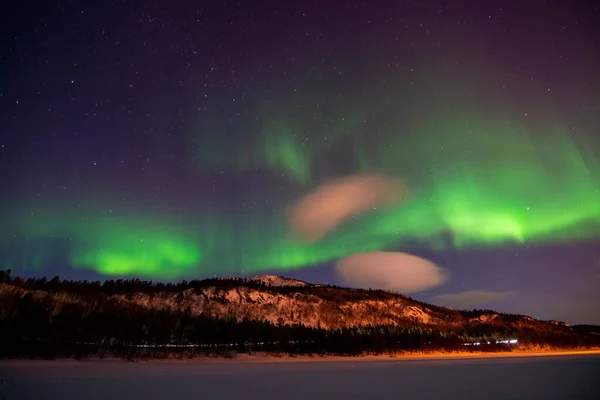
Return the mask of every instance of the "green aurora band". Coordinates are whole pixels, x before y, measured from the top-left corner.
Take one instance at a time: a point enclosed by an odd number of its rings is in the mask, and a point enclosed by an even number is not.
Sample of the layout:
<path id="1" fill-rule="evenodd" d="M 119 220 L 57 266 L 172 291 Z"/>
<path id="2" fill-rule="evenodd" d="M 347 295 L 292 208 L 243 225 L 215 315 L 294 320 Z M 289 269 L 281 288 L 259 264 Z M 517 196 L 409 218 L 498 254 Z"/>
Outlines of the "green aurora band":
<path id="1" fill-rule="evenodd" d="M 61 216 L 44 213 L 39 216 L 31 216 L 14 220 L 23 228 L 21 234 L 11 238 L 3 238 L 4 242 L 9 244 L 12 249 L 5 262 L 6 268 L 23 269 L 30 267 L 40 268 L 46 263 L 59 260 L 61 248 L 68 253 L 69 263 L 73 268 L 92 268 L 101 274 L 114 275 L 140 274 L 146 276 L 158 276 L 172 278 L 194 273 L 202 258 L 197 239 L 189 232 L 172 224 L 156 220 L 150 222 L 135 213 L 123 213 L 100 217 L 96 217 L 91 214 Z"/>
<path id="2" fill-rule="evenodd" d="M 16 269 L 39 268 L 57 258 L 57 243 L 62 242 L 72 267 L 93 269 L 102 274 L 114 276 L 129 275 L 163 278 L 175 278 L 212 274 L 253 273 L 266 270 L 284 270 L 325 263 L 356 252 L 401 248 L 404 243 L 419 241 L 437 249 L 477 246 L 545 242 L 556 243 L 594 238 L 600 234 L 600 167 L 597 147 L 575 143 L 565 130 L 557 126 L 545 130 L 544 140 L 534 142 L 528 129 L 511 124 L 478 118 L 447 118 L 413 126 L 413 131 L 419 133 L 411 139 L 391 133 L 367 150 L 358 140 L 354 145 L 355 165 L 349 173 L 380 173 L 408 180 L 413 193 L 405 203 L 391 208 L 377 209 L 352 219 L 317 242 L 308 244 L 297 240 L 289 233 L 285 213 L 287 203 L 271 214 L 234 215 L 204 215 L 185 222 L 171 223 L 168 216 L 145 215 L 122 210 L 109 218 L 48 212 L 39 217 L 13 215 L 2 239 L 7 267 Z M 275 172 L 287 174 L 305 193 L 316 186 L 314 159 L 336 151 L 336 137 L 332 134 L 327 145 L 321 143 L 308 146 L 283 124 L 265 123 L 262 139 L 265 143 L 241 158 L 243 164 L 267 166 Z M 353 120 L 346 128 L 350 129 L 358 123 Z"/>

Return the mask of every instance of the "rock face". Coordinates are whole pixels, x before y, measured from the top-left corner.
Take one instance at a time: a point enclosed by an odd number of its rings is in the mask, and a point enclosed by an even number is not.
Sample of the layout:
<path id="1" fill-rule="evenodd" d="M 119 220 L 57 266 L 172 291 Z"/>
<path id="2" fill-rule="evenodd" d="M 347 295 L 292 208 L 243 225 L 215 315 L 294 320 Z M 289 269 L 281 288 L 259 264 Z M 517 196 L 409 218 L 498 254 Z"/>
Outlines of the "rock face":
<path id="1" fill-rule="evenodd" d="M 270 275 L 262 275 L 247 279 L 217 279 L 187 282 L 174 285 L 154 284 L 135 280 L 108 284 L 90 283 L 60 286 L 53 289 L 33 290 L 9 284 L 0 284 L 0 303 L 7 305 L 14 299 L 28 295 L 42 303 L 50 305 L 53 315 L 58 315 L 67 304 L 77 303 L 89 310 L 97 309 L 97 304 L 110 304 L 125 308 L 131 307 L 159 311 L 186 312 L 192 315 L 202 314 L 226 318 L 268 321 L 275 324 L 284 324 L 335 329 L 384 325 L 402 327 L 421 326 L 443 331 L 458 329 L 486 329 L 506 332 L 527 331 L 564 333 L 573 329 L 566 324 L 540 321 L 524 316 L 503 314 L 487 310 L 461 311 L 419 302 L 400 294 L 377 290 L 354 289 L 312 284 L 296 280 Z M 11 312 L 7 309 L 0 312 Z"/>

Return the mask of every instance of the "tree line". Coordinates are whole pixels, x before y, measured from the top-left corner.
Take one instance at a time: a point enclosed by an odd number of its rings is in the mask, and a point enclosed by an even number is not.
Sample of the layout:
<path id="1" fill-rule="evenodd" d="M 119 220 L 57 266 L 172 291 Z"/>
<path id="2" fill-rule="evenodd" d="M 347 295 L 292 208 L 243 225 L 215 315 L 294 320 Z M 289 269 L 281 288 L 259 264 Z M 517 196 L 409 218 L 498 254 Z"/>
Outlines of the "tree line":
<path id="1" fill-rule="evenodd" d="M 285 324 L 282 318 L 276 321 L 242 319 L 204 314 L 193 315 L 189 307 L 182 310 L 158 310 L 121 301 L 111 294 L 134 293 L 138 290 L 177 291 L 197 288 L 198 283 L 158 284 L 133 279 L 100 282 L 84 282 L 38 279 L 23 280 L 11 277 L 10 271 L 0 271 L 0 358 L 28 357 L 54 358 L 119 357 L 131 359 L 208 356 L 229 356 L 241 352 L 249 353 L 260 351 L 276 354 L 303 355 L 349 355 L 394 353 L 412 351 L 506 351 L 512 349 L 509 345 L 497 343 L 502 339 L 517 338 L 521 344 L 550 345 L 563 348 L 586 347 L 600 344 L 594 336 L 580 334 L 574 331 L 556 334 L 530 329 L 519 329 L 483 324 L 469 325 L 451 329 L 415 323 L 408 326 L 375 326 L 334 329 Z M 230 279 L 201 281 L 201 286 L 210 283 L 228 285 L 247 284 L 245 280 Z M 342 297 L 352 294 L 336 294 L 338 301 L 350 301 Z M 39 291 L 52 292 L 54 296 L 40 296 Z M 477 347 L 464 345 L 476 341 L 483 344 Z M 391 294 L 372 291 L 375 296 L 386 296 Z M 359 292 L 359 296 L 368 295 L 369 291 Z M 295 292 L 304 288 L 286 288 Z"/>

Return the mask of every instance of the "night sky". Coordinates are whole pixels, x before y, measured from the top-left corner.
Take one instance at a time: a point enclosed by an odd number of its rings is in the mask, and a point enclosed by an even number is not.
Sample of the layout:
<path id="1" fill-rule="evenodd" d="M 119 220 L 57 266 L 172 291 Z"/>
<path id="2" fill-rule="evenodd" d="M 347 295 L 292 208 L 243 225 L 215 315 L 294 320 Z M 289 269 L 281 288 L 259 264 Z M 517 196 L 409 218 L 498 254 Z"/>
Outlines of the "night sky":
<path id="1" fill-rule="evenodd" d="M 273 273 L 314 282 L 396 289 L 424 301 L 460 308 L 488 308 L 575 323 L 600 323 L 600 5 L 593 1 L 160 1 L 84 1 L 2 2 L 0 30 L 0 168 L 2 181 L 0 259 L 15 275 L 94 279 L 138 276 L 143 279 L 171 280 Z"/>

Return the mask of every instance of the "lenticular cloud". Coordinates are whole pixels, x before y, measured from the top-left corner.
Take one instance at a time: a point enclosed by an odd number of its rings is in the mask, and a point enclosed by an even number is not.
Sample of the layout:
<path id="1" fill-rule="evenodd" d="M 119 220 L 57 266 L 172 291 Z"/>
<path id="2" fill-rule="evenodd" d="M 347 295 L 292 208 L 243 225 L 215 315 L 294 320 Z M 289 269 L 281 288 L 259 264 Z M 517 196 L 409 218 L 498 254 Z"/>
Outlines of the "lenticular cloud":
<path id="1" fill-rule="evenodd" d="M 379 175 L 373 174 L 369 175 L 355 175 L 330 181 L 318 187 L 292 205 L 289 209 L 289 219 L 291 230 L 302 239 L 311 242 L 318 240 L 352 216 L 366 211 L 377 206 L 398 203 L 406 191 L 402 183 Z"/>
<path id="2" fill-rule="evenodd" d="M 440 285 L 446 281 L 447 275 L 443 270 L 431 262 L 422 258 L 405 253 L 395 252 L 371 252 L 351 255 L 340 260 L 335 267 L 335 271 L 345 284 L 354 287 L 393 290 L 404 293 L 417 292 Z"/>

